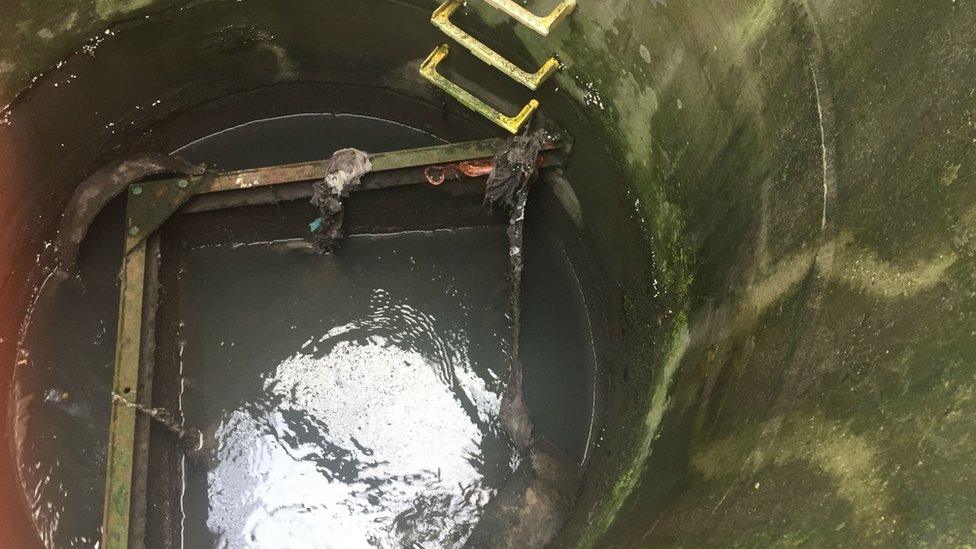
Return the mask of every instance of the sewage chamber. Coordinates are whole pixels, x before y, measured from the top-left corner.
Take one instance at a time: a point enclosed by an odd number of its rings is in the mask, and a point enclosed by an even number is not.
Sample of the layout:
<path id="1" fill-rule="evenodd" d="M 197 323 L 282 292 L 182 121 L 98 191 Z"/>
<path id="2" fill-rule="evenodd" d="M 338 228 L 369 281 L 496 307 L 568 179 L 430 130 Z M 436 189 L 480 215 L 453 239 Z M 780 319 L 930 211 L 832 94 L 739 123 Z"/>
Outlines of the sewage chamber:
<path id="1" fill-rule="evenodd" d="M 540 207 L 562 219 L 562 246 L 573 259 L 596 357 L 594 428 L 571 505 L 552 545 L 621 546 L 713 544 L 972 544 L 974 296 L 974 41 L 976 11 L 967 1 L 936 5 L 734 1 L 719 6 L 621 0 L 585 3 L 546 39 L 488 7 L 471 3 L 457 18 L 471 33 L 525 67 L 541 64 L 554 51 L 566 66 L 536 93 L 521 89 L 479 61 L 458 51 L 444 66 L 445 72 L 510 111 L 534 97 L 542 103 L 537 119 L 554 122 L 574 140 L 560 183 L 539 186 Z M 39 484 L 29 483 L 22 450 L 57 432 L 28 427 L 18 408 L 47 405 L 52 423 L 109 406 L 95 383 L 86 412 L 83 392 L 17 389 L 18 369 L 30 369 L 43 353 L 23 346 L 25 322 L 49 272 L 48 251 L 73 192 L 91 173 L 129 153 L 173 151 L 193 141 L 248 122 L 306 113 L 343 113 L 391 121 L 450 143 L 504 135 L 417 76 L 418 65 L 445 37 L 428 23 L 435 5 L 422 2 L 98 2 L 88 5 L 7 6 L 1 19 L 0 86 L 6 106 L 0 128 L 0 254 L 0 356 L 4 364 L 5 455 L 1 468 L 3 535 L 10 546 L 39 546 Z M 117 231 L 93 226 L 84 244 L 96 250 L 119 246 Z M 48 493 L 98 491 L 99 481 L 47 486 Z M 80 342 L 112 339 L 113 326 L 96 326 Z M 94 306 L 95 286 L 83 300 L 62 302 L 66 312 Z M 64 459 L 99 460 L 96 446 Z M 584 407 L 576 396 L 559 414 Z"/>

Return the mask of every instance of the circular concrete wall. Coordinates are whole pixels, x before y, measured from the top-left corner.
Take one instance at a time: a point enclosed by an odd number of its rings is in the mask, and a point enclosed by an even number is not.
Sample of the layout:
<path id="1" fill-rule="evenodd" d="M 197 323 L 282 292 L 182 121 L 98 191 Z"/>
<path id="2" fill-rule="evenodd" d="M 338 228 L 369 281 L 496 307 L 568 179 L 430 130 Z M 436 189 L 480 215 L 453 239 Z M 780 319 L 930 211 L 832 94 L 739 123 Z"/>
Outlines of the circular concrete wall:
<path id="1" fill-rule="evenodd" d="M 615 546 L 726 544 L 971 544 L 974 540 L 976 371 L 976 6 L 971 2 L 825 2 L 745 0 L 698 4 L 661 0 L 582 0 L 573 16 L 547 39 L 532 33 L 486 6 L 471 4 L 462 21 L 471 32 L 527 67 L 556 52 L 567 65 L 537 96 L 544 116 L 570 131 L 577 142 L 566 174 L 580 203 L 580 239 L 590 246 L 605 310 L 595 311 L 601 364 L 599 427 L 576 506 L 556 545 Z M 74 188 L 95 170 L 128 151 L 170 151 L 184 142 L 249 119 L 298 112 L 333 110 L 385 116 L 456 140 L 501 134 L 419 79 L 417 65 L 444 38 L 427 22 L 435 3 L 379 0 L 194 2 L 96 0 L 5 6 L 0 17 L 0 106 L 0 224 L 0 409 L 9 410 L 20 326 L 45 274 L 45 252 Z M 11 456 L 6 450 L 0 460 L 0 534 L 22 548 L 36 544 Z M 451 64 L 476 87 L 515 106 L 530 96 L 478 62 L 458 54 Z M 18 444 L 16 427 L 5 417 L 1 427 L 9 448 Z M 405 112 L 383 96 L 409 97 L 421 107 Z"/>

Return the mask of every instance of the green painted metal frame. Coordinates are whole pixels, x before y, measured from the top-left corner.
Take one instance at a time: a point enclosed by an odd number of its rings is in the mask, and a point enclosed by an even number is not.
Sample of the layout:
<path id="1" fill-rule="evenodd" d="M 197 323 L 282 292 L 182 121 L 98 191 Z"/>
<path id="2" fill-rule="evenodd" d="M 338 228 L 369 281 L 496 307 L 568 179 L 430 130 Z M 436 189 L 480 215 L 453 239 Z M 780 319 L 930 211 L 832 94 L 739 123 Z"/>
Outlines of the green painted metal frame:
<path id="1" fill-rule="evenodd" d="M 317 161 L 264 168 L 209 174 L 133 184 L 129 186 L 124 247 L 111 414 L 109 430 L 108 453 L 101 548 L 106 549 L 127 549 L 130 545 L 129 537 L 135 451 L 136 411 L 134 405 L 139 402 L 139 384 L 144 316 L 144 294 L 147 272 L 147 239 L 194 196 L 230 191 L 237 191 L 320 179 L 325 176 L 325 161 Z M 363 182 L 364 190 L 424 182 L 421 167 L 492 158 L 505 142 L 499 139 L 485 140 L 374 154 L 369 157 L 374 168 Z M 383 184 L 381 173 L 408 170 L 410 177 L 393 179 Z M 555 139 L 545 145 L 544 150 L 568 149 L 569 144 Z M 549 167 L 560 163 L 549 161 Z M 369 177 L 377 178 L 371 185 Z"/>
<path id="2" fill-rule="evenodd" d="M 121 279 L 121 291 L 113 388 L 113 401 L 110 420 L 108 447 L 107 476 L 102 531 L 102 548 L 128 548 L 136 417 L 135 408 L 117 400 L 124 399 L 133 404 L 137 403 L 141 342 L 141 335 L 146 262 L 146 240 L 134 244 L 135 239 L 127 236 Z"/>

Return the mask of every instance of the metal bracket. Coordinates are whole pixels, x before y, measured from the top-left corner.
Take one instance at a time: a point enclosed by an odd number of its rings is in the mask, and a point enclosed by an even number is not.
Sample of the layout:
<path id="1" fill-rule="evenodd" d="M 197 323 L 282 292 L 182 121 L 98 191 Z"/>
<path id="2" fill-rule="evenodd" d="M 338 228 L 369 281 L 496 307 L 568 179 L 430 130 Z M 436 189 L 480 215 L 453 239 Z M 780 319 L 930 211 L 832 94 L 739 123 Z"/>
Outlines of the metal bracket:
<path id="1" fill-rule="evenodd" d="M 453 97 L 466 107 L 480 114 L 515 135 L 527 121 L 539 106 L 539 101 L 532 99 L 514 116 L 506 116 L 440 74 L 437 70 L 438 65 L 449 54 L 449 47 L 446 43 L 435 49 L 422 64 L 420 70 L 421 75 L 439 88 Z"/>
<path id="2" fill-rule="evenodd" d="M 206 180 L 208 176 L 193 176 L 175 179 L 140 183 L 129 186 L 126 219 L 127 224 L 126 229 L 127 233 L 125 253 L 130 253 L 137 245 L 141 244 L 171 216 L 181 206 L 194 196 Z"/>
<path id="3" fill-rule="evenodd" d="M 538 16 L 512 0 L 484 0 L 490 5 L 502 11 L 536 32 L 544 36 L 548 36 L 551 30 L 560 23 L 576 8 L 577 0 L 564 0 L 551 12 L 545 16 Z"/>
<path id="4" fill-rule="evenodd" d="M 450 21 L 450 17 L 464 4 L 464 0 L 446 0 L 433 14 L 431 20 L 434 25 L 451 38 L 459 43 L 484 62 L 494 67 L 513 79 L 532 90 L 536 90 L 544 82 L 561 66 L 555 56 L 549 58 L 543 66 L 534 73 L 530 73 L 520 68 L 484 44 L 473 37 Z"/>

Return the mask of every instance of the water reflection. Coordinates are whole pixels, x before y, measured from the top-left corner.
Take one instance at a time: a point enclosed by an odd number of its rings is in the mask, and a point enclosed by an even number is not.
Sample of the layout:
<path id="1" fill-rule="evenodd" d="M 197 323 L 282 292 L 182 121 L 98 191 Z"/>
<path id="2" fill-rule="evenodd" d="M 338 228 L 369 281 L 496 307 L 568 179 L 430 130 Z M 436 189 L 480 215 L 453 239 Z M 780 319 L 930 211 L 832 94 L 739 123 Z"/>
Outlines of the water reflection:
<path id="1" fill-rule="evenodd" d="M 99 541 L 103 501 L 111 382 L 113 365 L 118 291 L 119 250 L 121 246 L 122 218 L 121 203 L 115 202 L 98 219 L 89 232 L 97 247 L 86 241 L 79 259 L 79 276 L 68 279 L 50 276 L 41 289 L 28 317 L 13 374 L 11 413 L 13 420 L 14 450 L 26 502 L 39 537 L 46 547 L 70 548 L 95 546 Z"/>
<path id="2" fill-rule="evenodd" d="M 463 545 L 485 506 L 515 468 L 515 456 L 497 420 L 505 352 L 504 283 L 503 229 L 356 238 L 344 249 L 341 259 L 319 257 L 282 245 L 192 250 L 182 282 L 187 301 L 197 300 L 202 314 L 188 313 L 184 367 L 192 385 L 220 383 L 227 391 L 215 396 L 213 389 L 187 393 L 188 420 L 214 420 L 206 435 L 213 444 L 203 474 L 190 473 L 187 537 L 192 546 L 205 545 L 208 537 L 222 547 L 287 547 L 449 547 Z M 247 264 L 248 268 L 230 288 L 215 292 L 218 278 Z M 194 478 L 205 479 L 206 511 L 193 508 Z M 305 299 L 281 299 L 309 287 L 319 288 Z M 458 264 L 458 253 L 477 259 L 468 265 Z M 259 350 L 278 349 L 277 355 L 255 356 Z M 193 526 L 198 514 L 206 515 L 205 526 Z M 270 272 L 276 273 L 273 288 L 266 284 Z"/>
<path id="3" fill-rule="evenodd" d="M 270 395 L 282 399 L 276 409 L 234 410 L 218 427 L 218 466 L 207 476 L 211 510 L 207 525 L 212 531 L 225 533 L 228 546 L 237 546 L 233 533 L 240 532 L 243 541 L 271 547 L 276 540 L 289 539 L 294 545 L 311 547 L 325 539 L 338 548 L 373 545 L 402 546 L 427 542 L 443 546 L 461 542 L 493 491 L 484 484 L 480 467 L 482 435 L 478 425 L 467 415 L 436 370 L 419 352 L 402 349 L 379 335 L 362 342 L 339 340 L 323 355 L 297 354 L 283 362 L 265 385 Z M 496 410 L 479 410 L 491 416 Z M 483 385 L 474 389 L 485 394 Z M 488 402 L 497 406 L 497 397 Z"/>

